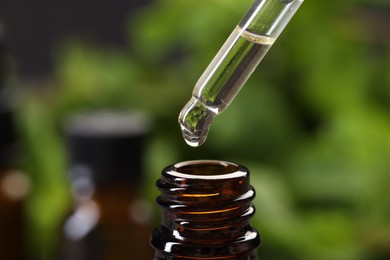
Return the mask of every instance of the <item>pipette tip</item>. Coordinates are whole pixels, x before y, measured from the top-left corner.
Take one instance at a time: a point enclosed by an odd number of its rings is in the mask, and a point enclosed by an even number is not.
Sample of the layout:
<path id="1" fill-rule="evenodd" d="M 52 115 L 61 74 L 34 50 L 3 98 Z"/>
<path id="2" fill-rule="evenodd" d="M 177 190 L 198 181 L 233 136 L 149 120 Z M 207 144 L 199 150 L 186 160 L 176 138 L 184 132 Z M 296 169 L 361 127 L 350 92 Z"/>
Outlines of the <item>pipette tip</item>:
<path id="1" fill-rule="evenodd" d="M 180 113 L 178 121 L 179 122 L 183 137 L 187 144 L 192 147 L 197 147 L 203 144 L 206 140 L 211 123 L 216 114 L 205 106 L 202 102 L 193 97 L 192 97 L 188 103 L 184 107 Z"/>

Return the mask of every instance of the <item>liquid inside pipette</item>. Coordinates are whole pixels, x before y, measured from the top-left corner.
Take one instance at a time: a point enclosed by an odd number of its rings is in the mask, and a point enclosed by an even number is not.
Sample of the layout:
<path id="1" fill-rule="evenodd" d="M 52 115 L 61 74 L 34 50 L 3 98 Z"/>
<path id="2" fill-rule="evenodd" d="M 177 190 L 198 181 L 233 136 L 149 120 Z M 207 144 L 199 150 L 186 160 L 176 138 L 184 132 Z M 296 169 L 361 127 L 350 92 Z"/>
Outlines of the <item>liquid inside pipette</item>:
<path id="1" fill-rule="evenodd" d="M 202 145 L 206 139 L 212 122 L 215 117 L 226 109 L 236 95 L 252 73 L 255 68 L 265 55 L 274 42 L 275 38 L 254 34 L 237 27 L 230 36 L 214 59 L 207 68 L 196 84 L 192 97 L 182 110 L 179 116 L 179 122 L 182 132 L 183 137 L 188 145 L 195 147 Z"/>

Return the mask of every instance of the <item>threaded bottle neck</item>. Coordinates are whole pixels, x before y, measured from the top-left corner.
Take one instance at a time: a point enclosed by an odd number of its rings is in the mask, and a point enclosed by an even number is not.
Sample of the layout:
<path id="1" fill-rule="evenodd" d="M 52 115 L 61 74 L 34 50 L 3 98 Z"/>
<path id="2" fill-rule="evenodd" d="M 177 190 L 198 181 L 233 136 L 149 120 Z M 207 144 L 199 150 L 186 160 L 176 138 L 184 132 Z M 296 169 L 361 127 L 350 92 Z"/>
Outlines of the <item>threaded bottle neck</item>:
<path id="1" fill-rule="evenodd" d="M 255 196 L 255 192 L 249 181 L 249 172 L 245 167 L 231 163 L 218 161 L 189 161 L 166 167 L 163 171 L 160 179 L 156 184 L 162 194 L 156 199 L 162 210 L 162 224 L 160 228 L 155 230 L 152 237 L 152 244 L 156 250 L 156 259 L 240 259 L 244 260 L 255 259 L 255 250 L 260 242 L 259 235 L 248 223 L 255 210 L 251 202 Z"/>

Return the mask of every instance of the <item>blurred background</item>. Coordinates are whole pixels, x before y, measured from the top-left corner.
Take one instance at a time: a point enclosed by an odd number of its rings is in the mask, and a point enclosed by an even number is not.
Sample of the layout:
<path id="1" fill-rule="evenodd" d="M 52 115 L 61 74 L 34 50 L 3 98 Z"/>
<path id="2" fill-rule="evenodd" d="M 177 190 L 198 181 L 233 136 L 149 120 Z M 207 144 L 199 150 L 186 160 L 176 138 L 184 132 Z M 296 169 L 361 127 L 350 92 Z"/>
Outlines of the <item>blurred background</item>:
<path id="1" fill-rule="evenodd" d="M 259 250 L 259 259 L 377 260 L 390 258 L 390 120 L 390 2 L 386 0 L 305 1 L 258 68 L 227 111 L 216 118 L 205 144 L 197 149 L 188 147 L 182 139 L 177 120 L 178 113 L 190 97 L 194 84 L 253 1 L 216 0 L 202 1 L 153 0 L 145 1 L 41 1 L 3 0 L 0 4 L 0 32 L 2 40 L 1 87 L 8 100 L 13 100 L 20 151 L 16 166 L 24 171 L 29 181 L 29 191 L 23 207 L 26 221 L 26 235 L 30 259 L 52 259 L 58 228 L 64 215 L 72 200 L 68 177 L 68 159 L 62 127 L 65 118 L 82 112 L 104 109 L 142 111 L 153 120 L 152 132 L 146 145 L 145 163 L 145 179 L 140 190 L 143 197 L 153 205 L 158 192 L 154 185 L 164 167 L 175 162 L 194 159 L 214 159 L 227 160 L 243 164 L 251 170 L 251 181 L 257 192 L 255 203 L 257 211 L 252 223 L 262 233 L 263 243 Z M 159 213 L 155 208 L 157 224 Z"/>

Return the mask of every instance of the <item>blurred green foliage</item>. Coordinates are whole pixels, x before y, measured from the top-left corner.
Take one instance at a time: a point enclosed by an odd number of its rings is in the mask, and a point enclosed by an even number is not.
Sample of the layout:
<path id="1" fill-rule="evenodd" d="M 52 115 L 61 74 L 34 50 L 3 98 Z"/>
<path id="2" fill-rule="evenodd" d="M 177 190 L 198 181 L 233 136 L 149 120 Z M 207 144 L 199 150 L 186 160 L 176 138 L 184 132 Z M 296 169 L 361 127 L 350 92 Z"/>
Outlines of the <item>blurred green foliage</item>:
<path id="1" fill-rule="evenodd" d="M 84 39 L 71 40 L 58 47 L 56 72 L 52 88 L 39 93 L 26 93 L 20 113 L 20 123 L 28 153 L 26 158 L 35 186 L 29 209 L 35 233 L 43 236 L 37 247 L 42 249 L 41 256 L 45 256 L 59 218 L 69 200 L 66 182 L 66 158 L 59 129 L 63 118 L 80 111 L 103 108 L 132 109 L 146 111 L 154 118 L 155 126 L 147 158 L 148 176 L 145 193 L 151 200 L 157 195 L 154 184 L 164 166 L 182 160 L 205 158 L 229 160 L 245 164 L 252 170 L 252 182 L 258 193 L 255 202 L 258 211 L 252 223 L 260 229 L 264 242 L 258 253 L 261 259 L 324 259 L 341 260 L 390 259 L 390 197 L 387 193 L 390 186 L 390 33 L 387 25 L 376 24 L 383 33 L 380 39 L 374 37 L 365 17 L 355 15 L 365 10 L 389 10 L 388 0 L 306 1 L 228 110 L 217 118 L 204 145 L 196 149 L 186 147 L 176 120 L 180 110 L 190 97 L 194 83 L 250 5 L 251 1 L 216 0 L 202 1 L 156 0 L 128 20 L 129 48 L 124 50 L 102 46 Z"/>

